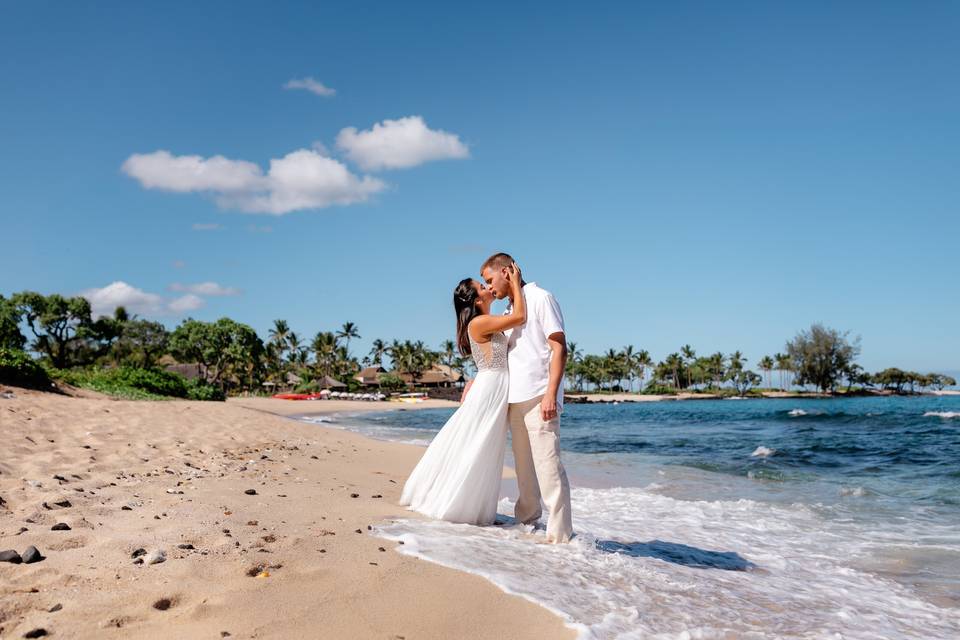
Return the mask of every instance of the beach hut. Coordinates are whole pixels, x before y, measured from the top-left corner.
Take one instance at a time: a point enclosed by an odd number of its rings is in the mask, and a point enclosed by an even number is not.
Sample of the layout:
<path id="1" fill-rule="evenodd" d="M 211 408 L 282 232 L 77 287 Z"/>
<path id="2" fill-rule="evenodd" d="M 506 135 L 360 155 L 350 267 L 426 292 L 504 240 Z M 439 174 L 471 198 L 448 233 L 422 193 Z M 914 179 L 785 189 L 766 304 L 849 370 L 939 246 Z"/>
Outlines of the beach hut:
<path id="1" fill-rule="evenodd" d="M 322 389 L 346 389 L 347 385 L 335 379 L 328 375 L 326 375 L 316 380 L 316 384 Z"/>

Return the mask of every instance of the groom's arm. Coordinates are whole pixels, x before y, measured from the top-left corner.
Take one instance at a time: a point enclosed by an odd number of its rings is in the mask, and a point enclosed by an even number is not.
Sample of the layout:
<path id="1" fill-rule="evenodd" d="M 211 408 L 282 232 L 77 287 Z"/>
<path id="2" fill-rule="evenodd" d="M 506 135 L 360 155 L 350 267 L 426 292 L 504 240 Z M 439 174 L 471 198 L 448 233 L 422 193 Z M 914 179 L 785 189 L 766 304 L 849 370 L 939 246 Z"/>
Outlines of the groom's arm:
<path id="1" fill-rule="evenodd" d="M 567 350 L 564 332 L 556 332 L 548 335 L 548 345 L 552 352 L 549 370 L 547 390 L 541 402 L 541 416 L 544 421 L 548 421 L 557 417 L 557 407 L 556 398 L 563 378 L 567 356 Z"/>

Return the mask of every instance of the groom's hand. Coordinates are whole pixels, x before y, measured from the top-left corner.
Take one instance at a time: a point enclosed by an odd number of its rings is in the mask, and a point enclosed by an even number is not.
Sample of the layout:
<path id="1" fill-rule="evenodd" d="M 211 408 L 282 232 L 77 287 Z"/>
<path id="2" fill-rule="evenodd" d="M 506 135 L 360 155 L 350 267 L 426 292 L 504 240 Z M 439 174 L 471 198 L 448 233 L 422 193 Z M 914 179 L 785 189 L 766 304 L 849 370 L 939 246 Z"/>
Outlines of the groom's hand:
<path id="1" fill-rule="evenodd" d="M 540 405 L 541 417 L 544 422 L 547 422 L 556 418 L 557 414 L 556 395 L 548 394 L 542 398 Z"/>

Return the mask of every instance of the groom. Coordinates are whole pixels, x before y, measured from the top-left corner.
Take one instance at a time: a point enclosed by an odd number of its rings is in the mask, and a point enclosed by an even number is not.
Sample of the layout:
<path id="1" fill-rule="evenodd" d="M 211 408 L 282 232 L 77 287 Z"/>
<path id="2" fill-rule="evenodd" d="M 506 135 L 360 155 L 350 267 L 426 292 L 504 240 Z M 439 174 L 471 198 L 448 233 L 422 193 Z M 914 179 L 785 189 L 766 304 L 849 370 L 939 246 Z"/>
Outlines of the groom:
<path id="1" fill-rule="evenodd" d="M 560 458 L 559 430 L 563 396 L 563 378 L 567 355 L 563 318 L 558 304 L 552 294 L 533 283 L 521 282 L 526 302 L 527 318 L 526 324 L 508 331 L 509 403 L 508 413 L 519 491 L 519 496 L 515 508 L 515 518 L 526 524 L 535 523 L 542 515 L 541 497 L 547 508 L 548 518 L 546 537 L 549 543 L 569 542 L 572 532 L 570 490 L 568 480 Z M 509 268 L 514 261 L 507 253 L 497 253 L 488 258 L 481 267 L 481 276 L 497 299 L 510 298 Z"/>

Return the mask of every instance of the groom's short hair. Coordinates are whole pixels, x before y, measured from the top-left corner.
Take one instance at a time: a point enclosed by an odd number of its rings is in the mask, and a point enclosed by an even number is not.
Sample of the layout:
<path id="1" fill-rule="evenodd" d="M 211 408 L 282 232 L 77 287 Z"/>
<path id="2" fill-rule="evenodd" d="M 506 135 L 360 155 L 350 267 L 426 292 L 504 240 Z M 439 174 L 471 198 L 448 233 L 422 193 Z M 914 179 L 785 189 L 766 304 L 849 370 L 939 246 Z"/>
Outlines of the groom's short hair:
<path id="1" fill-rule="evenodd" d="M 515 261 L 509 254 L 500 252 L 502 253 L 496 253 L 487 258 L 486 260 L 482 265 L 480 271 L 481 273 L 488 268 L 499 269 L 510 266 Z"/>

